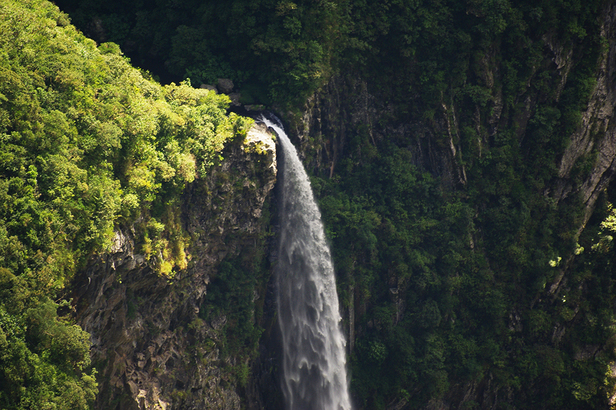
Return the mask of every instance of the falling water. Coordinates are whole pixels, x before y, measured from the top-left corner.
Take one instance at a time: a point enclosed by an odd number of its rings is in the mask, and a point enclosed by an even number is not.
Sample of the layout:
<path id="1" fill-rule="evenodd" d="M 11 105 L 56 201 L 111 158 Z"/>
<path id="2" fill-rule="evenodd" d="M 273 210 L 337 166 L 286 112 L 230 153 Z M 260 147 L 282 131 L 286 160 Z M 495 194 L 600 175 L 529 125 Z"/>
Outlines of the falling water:
<path id="1" fill-rule="evenodd" d="M 267 119 L 262 121 L 277 132 L 282 150 L 281 189 L 281 226 L 278 264 L 277 269 L 278 291 L 278 319 L 282 334 L 283 350 L 283 389 L 288 410 L 351 410 L 346 371 L 345 340 L 340 328 L 340 315 L 333 266 L 319 211 L 313 196 L 309 180 L 293 146 L 281 126 Z"/>

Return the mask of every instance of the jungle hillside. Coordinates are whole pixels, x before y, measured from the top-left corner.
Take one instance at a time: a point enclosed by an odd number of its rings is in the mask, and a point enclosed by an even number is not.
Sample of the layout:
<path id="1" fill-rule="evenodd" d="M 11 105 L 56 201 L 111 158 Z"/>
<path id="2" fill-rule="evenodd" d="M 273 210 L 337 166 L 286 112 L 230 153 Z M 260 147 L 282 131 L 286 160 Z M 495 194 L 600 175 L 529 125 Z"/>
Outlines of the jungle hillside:
<path id="1" fill-rule="evenodd" d="M 253 114 L 252 107 L 262 106 L 281 117 L 309 172 L 332 249 L 345 332 L 353 403 L 359 409 L 613 409 L 616 391 L 615 209 L 616 135 L 613 116 L 616 103 L 616 2 L 609 0 L 450 0 L 186 1 L 4 0 L 0 10 L 0 407 L 10 409 L 53 409 L 100 408 L 105 362 L 93 365 L 89 352 L 92 337 L 77 323 L 81 307 L 70 298 L 92 261 L 111 252 L 118 231 L 130 230 L 153 275 L 174 286 L 201 266 L 192 245 L 205 241 L 189 229 L 187 204 L 212 194 L 200 186 L 216 176 L 223 192 L 241 195 L 245 186 L 227 183 L 234 175 L 225 167 L 225 150 L 244 138 L 254 120 L 238 114 Z M 223 353 L 207 363 L 222 368 L 221 388 L 238 393 L 230 408 L 279 408 L 276 380 L 275 322 L 272 318 L 268 253 L 277 229 L 271 225 L 253 242 L 260 252 L 234 248 L 213 274 L 186 334 L 205 343 L 191 347 L 202 364 L 215 349 Z M 191 394 L 183 381 L 160 393 L 173 409 L 186 407 Z M 126 381 L 125 399 L 110 400 L 118 409 L 137 396 Z M 272 197 L 263 210 L 267 223 L 275 221 L 276 201 Z M 199 340 L 197 326 L 216 330 Z M 242 212 L 242 200 L 228 206 L 230 213 Z"/>

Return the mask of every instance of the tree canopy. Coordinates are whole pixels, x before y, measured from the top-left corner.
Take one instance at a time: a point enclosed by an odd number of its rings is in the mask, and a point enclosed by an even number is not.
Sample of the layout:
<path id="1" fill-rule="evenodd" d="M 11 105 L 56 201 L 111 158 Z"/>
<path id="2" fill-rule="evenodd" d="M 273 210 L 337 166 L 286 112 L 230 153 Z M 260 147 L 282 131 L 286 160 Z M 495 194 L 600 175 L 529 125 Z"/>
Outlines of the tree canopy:
<path id="1" fill-rule="evenodd" d="M 232 114 L 227 116 L 228 98 L 207 90 L 192 88 L 188 82 L 163 86 L 152 80 L 149 74 L 132 67 L 114 43 L 97 44 L 86 38 L 69 23 L 69 18 L 54 5 L 44 0 L 7 0 L 0 7 L 0 406 L 7 409 L 63 409 L 88 408 L 96 396 L 95 370 L 90 367 L 89 335 L 57 311 L 67 304 L 62 300 L 63 290 L 75 273 L 89 258 L 110 248 L 116 227 L 122 224 L 134 226 L 141 249 L 157 273 L 171 277 L 176 271 L 187 267 L 186 236 L 179 225 L 176 204 L 185 185 L 205 175 L 209 167 L 219 160 L 225 142 L 245 132 L 251 121 Z"/>

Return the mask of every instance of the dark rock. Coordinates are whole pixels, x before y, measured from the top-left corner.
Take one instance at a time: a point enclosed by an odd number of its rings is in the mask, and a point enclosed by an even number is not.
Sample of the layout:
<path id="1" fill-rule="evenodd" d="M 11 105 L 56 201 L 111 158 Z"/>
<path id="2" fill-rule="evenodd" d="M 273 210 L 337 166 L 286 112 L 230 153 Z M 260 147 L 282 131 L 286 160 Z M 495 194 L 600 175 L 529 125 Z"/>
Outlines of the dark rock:
<path id="1" fill-rule="evenodd" d="M 214 91 L 214 92 L 218 93 L 218 90 L 216 86 L 207 84 L 201 84 L 200 87 L 201 89 L 205 89 Z"/>
<path id="2" fill-rule="evenodd" d="M 228 94 L 232 93 L 233 89 L 234 89 L 234 85 L 233 81 L 229 79 L 221 78 L 222 79 L 218 79 L 217 86 L 221 93 Z"/>

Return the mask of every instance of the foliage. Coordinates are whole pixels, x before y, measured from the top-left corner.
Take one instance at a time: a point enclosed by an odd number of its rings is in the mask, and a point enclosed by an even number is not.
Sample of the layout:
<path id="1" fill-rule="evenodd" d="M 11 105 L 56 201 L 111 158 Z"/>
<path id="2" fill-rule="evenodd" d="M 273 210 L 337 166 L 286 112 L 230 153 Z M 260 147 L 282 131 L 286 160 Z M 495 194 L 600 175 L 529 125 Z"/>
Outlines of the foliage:
<path id="1" fill-rule="evenodd" d="M 211 322 L 216 321 L 225 323 L 219 334 L 220 339 L 217 343 L 224 360 L 228 358 L 236 365 L 227 369 L 235 378 L 240 387 L 246 387 L 248 382 L 251 370 L 249 363 L 257 357 L 260 339 L 263 332 L 263 300 L 257 297 L 265 293 L 265 288 L 269 276 L 268 272 L 270 268 L 265 257 L 265 237 L 256 238 L 257 244 L 252 252 L 245 252 L 236 256 L 229 256 L 220 263 L 216 274 L 208 288 L 208 292 L 200 308 L 200 317 Z M 268 223 L 269 215 L 265 215 L 265 221 Z"/>
<path id="2" fill-rule="evenodd" d="M 605 198 L 580 236 L 583 204 L 574 194 L 560 202 L 552 193 L 559 183 L 557 165 L 572 132 L 577 129 L 595 83 L 595 73 L 605 45 L 597 22 L 607 0 L 510 1 L 506 0 L 269 1 L 158 1 L 156 7 L 146 7 L 140 2 L 59 0 L 86 32 L 120 42 L 135 61 L 167 78 L 212 82 L 219 77 L 232 77 L 247 100 L 298 108 L 333 75 L 361 78 L 386 108 L 373 126 L 377 139 L 366 131 L 367 124 L 345 124 L 345 138 L 331 179 L 322 178 L 318 169 L 313 181 L 332 243 L 342 306 L 355 311 L 356 346 L 351 356 L 352 392 L 361 408 L 438 406 L 439 400 L 453 402 L 471 386 L 486 390 L 466 406 L 490 407 L 490 392 L 498 392 L 499 404 L 520 408 L 606 408 L 615 381 L 605 373 L 614 356 L 613 246 L 608 204 Z M 230 313 L 229 335 L 253 338 L 248 291 L 245 262 L 227 261 L 212 288 L 210 314 Z M 436 176 L 449 173 L 417 161 L 417 151 L 449 153 L 455 147 L 448 162 L 467 177 L 447 184 Z M 575 192 L 592 166 L 596 153 L 589 153 L 575 165 L 570 181 Z M 427 132 L 421 139 L 412 132 L 390 132 L 410 123 Z M 566 271 L 567 277 L 553 293 L 551 287 Z M 160 228 L 156 219 L 148 228 L 153 236 Z M 13 253 L 22 249 L 7 240 Z"/>
<path id="3" fill-rule="evenodd" d="M 94 369 L 90 369 L 89 344 L 89 335 L 77 326 L 57 317 L 57 304 L 49 300 L 44 300 L 28 309 L 23 315 L 10 314 L 0 305 L 0 361 L 2 389 L 0 393 L 0 402 L 4 408 L 30 409 L 35 408 L 74 409 L 87 409 L 93 401 L 97 392 Z M 3 292 L 14 291 L 7 282 L 3 282 Z"/>
<path id="4" fill-rule="evenodd" d="M 593 76 L 600 57 L 601 41 L 595 17 L 602 2 L 533 4 L 522 2 L 415 2 L 411 4 L 391 1 L 387 6 L 354 2 L 353 28 L 348 33 L 361 48 L 347 50 L 344 60 L 360 62 L 359 72 L 375 85 L 370 90 L 395 110 L 394 119 L 383 118 L 373 131 L 385 136 L 380 142 L 368 137 L 361 124 L 344 132 L 349 136 L 332 179 L 314 179 L 333 249 L 343 303 L 356 312 L 357 345 L 351 357 L 352 389 L 361 408 L 416 407 L 466 394 L 467 386 L 491 380 L 511 395 L 507 403 L 520 408 L 604 408 L 615 381 L 605 374 L 614 355 L 612 345 L 614 315 L 605 313 L 595 317 L 595 302 L 615 306 L 610 294 L 611 276 L 594 254 L 583 259 L 594 275 L 578 273 L 581 261 L 566 267 L 566 261 L 589 244 L 575 246 L 582 208 L 575 195 L 559 203 L 548 194 L 556 175 L 556 164 L 580 118 L 594 86 Z M 443 171 L 415 167 L 417 150 L 432 149 L 413 135 L 392 137 L 386 134 L 406 117 L 423 118 L 434 143 L 455 145 L 455 166 L 464 168 L 466 179 L 451 190 L 431 175 Z M 544 54 L 545 40 L 553 36 L 572 53 L 571 72 L 561 95 L 554 92 L 560 76 L 549 55 Z M 575 272 L 576 283 L 563 285 L 558 297 L 547 292 L 565 268 Z M 573 183 L 578 185 L 594 161 L 592 155 L 574 171 Z M 590 358 L 580 359 L 580 352 L 592 345 L 606 345 Z M 442 136 L 445 118 L 456 126 L 451 134 Z M 558 21 L 573 6 L 577 17 Z M 538 101 L 529 112 L 525 101 Z M 489 123 L 498 109 L 498 124 Z M 605 283 L 600 293 L 595 281 Z M 528 126 L 521 121 L 528 114 Z M 598 243 L 607 244 L 606 235 Z"/>
<path id="5" fill-rule="evenodd" d="M 94 38 L 107 38 L 121 45 L 137 64 L 148 68 L 169 80 L 189 78 L 196 84 L 204 83 L 215 84 L 217 78 L 230 78 L 239 85 L 245 98 L 263 103 L 275 102 L 279 104 L 303 104 L 304 99 L 328 79 L 331 69 L 331 50 L 339 33 L 342 8 L 334 1 L 305 2 L 273 1 L 249 1 L 241 0 L 223 3 L 209 0 L 169 1 L 158 2 L 155 7 L 143 7 L 142 3 L 114 1 L 102 3 L 95 1 L 64 0 L 57 3 L 71 13 L 77 25 Z M 96 16 L 103 32 L 92 26 L 92 16 Z M 151 30 L 152 26 L 158 28 L 154 34 Z"/>
<path id="6" fill-rule="evenodd" d="M 210 166 L 218 161 L 225 142 L 246 131 L 250 121 L 232 114 L 227 116 L 228 98 L 211 92 L 192 88 L 189 82 L 161 86 L 131 66 L 115 44 L 105 43 L 98 47 L 69 24 L 68 17 L 46 0 L 17 1 L 9 0 L 0 5 L 0 348 L 0 408 L 88 408 L 96 393 L 95 371 L 90 368 L 88 335 L 64 317 L 58 317 L 56 301 L 74 274 L 92 255 L 109 249 L 118 224 L 133 225 L 147 257 L 158 273 L 170 276 L 187 265 L 187 236 L 182 230 L 176 205 L 186 184 L 204 176 Z"/>

